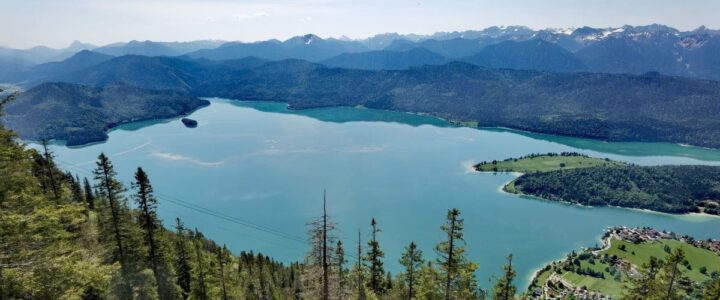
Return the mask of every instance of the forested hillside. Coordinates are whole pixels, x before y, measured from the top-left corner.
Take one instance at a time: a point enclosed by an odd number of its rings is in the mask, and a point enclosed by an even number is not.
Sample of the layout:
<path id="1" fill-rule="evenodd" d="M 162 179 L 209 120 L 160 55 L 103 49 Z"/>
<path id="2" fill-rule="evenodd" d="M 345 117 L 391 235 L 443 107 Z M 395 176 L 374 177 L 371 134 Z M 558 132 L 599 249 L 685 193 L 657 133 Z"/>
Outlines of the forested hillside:
<path id="1" fill-rule="evenodd" d="M 425 113 L 456 121 L 471 121 L 483 126 L 499 126 L 537 132 L 614 141 L 669 142 L 711 147 L 720 147 L 720 92 L 720 82 L 665 76 L 654 73 L 634 75 L 582 73 L 565 73 L 484 68 L 463 63 L 418 67 L 407 70 L 379 71 L 330 68 L 304 61 L 292 60 L 269 62 L 254 58 L 219 63 L 175 58 L 128 56 L 114 59 L 72 74 L 53 77 L 59 81 L 73 82 L 95 87 L 123 84 L 148 89 L 174 90 L 198 97 L 221 97 L 248 100 L 264 100 L 286 102 L 296 109 L 332 106 L 361 106 L 407 112 Z M 14 127 L 25 137 L 27 132 L 36 132 L 46 126 L 63 128 L 48 138 L 73 138 L 59 133 L 68 131 L 66 115 L 57 115 L 55 121 L 42 123 L 16 121 Z M 34 115 L 17 115 L 11 106 L 7 109 L 12 118 L 30 118 Z M 48 99 L 60 98 L 49 92 Z M 36 94 L 32 99 L 41 100 Z"/>
<path id="2" fill-rule="evenodd" d="M 61 83 L 45 83 L 23 93 L 7 105 L 8 116 L 4 118 L 5 124 L 15 129 L 23 138 L 36 140 L 49 139 L 61 139 L 66 141 L 67 145 L 80 145 L 107 139 L 106 131 L 120 124 L 143 120 L 169 118 L 187 114 L 198 108 L 208 105 L 208 101 L 195 98 L 181 92 L 162 90 L 149 90 L 127 85 L 109 85 L 102 88 L 95 88 L 73 84 Z"/>
<path id="3" fill-rule="evenodd" d="M 615 206 L 646 209 L 663 212 L 676 213 L 702 212 L 716 215 L 720 213 L 720 167 L 710 166 L 643 166 L 609 164 L 583 168 L 569 168 L 555 171 L 527 173 L 513 181 L 513 189 L 519 192 L 544 198 L 592 206 Z"/>

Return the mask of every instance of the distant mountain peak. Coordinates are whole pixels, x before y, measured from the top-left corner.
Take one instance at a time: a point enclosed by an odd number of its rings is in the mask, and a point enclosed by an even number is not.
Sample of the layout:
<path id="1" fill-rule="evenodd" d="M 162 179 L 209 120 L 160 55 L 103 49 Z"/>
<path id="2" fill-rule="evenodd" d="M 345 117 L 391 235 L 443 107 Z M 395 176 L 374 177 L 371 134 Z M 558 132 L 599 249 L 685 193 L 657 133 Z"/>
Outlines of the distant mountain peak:
<path id="1" fill-rule="evenodd" d="M 285 43 L 294 44 L 301 44 L 308 45 L 323 39 L 318 36 L 314 34 L 305 34 L 307 35 L 297 36 L 293 37 L 285 41 Z"/>

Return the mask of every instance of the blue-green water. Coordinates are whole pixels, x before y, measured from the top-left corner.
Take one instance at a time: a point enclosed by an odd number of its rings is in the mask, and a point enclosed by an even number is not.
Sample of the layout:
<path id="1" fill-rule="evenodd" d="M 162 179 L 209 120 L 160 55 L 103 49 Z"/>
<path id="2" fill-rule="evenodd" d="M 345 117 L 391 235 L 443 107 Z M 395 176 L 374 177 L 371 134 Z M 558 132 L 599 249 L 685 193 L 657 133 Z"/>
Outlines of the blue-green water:
<path id="1" fill-rule="evenodd" d="M 176 205 L 168 200 L 178 199 L 298 237 L 304 237 L 307 222 L 321 213 L 323 189 L 327 189 L 329 212 L 340 225 L 340 236 L 349 252 L 355 248 L 358 228 L 367 237 L 371 217 L 376 218 L 382 231 L 378 238 L 386 255 L 386 266 L 394 273 L 399 270 L 398 259 L 405 245 L 414 240 L 424 251 L 426 258 L 434 257 L 433 247 L 442 237 L 440 227 L 449 208 L 458 207 L 465 219 L 465 237 L 470 258 L 480 263 L 479 280 L 486 287 L 491 274 L 499 274 L 504 256 L 513 253 L 523 286 L 534 270 L 572 250 L 596 244 L 604 228 L 615 225 L 651 226 L 703 238 L 720 238 L 720 218 L 697 216 L 676 216 L 615 208 L 587 208 L 504 194 L 498 188 L 514 177 L 510 174 L 489 174 L 472 172 L 470 167 L 474 162 L 512 157 L 533 153 L 573 151 L 646 165 L 659 164 L 720 164 L 720 151 L 667 144 L 613 143 L 500 130 L 482 130 L 448 126 L 444 121 L 424 116 L 354 108 L 330 108 L 288 112 L 282 103 L 244 102 L 213 99 L 212 105 L 191 114 L 200 123 L 196 129 L 185 128 L 179 120 L 129 124 L 112 131 L 107 142 L 79 148 L 53 147 L 60 166 L 86 177 L 98 153 L 109 154 L 123 182 L 129 182 L 136 167 L 141 166 L 148 172 L 160 199 L 159 214 L 169 226 L 176 216 L 234 251 L 254 250 L 284 261 L 302 260 L 307 249 L 305 244 L 227 221 Z"/>

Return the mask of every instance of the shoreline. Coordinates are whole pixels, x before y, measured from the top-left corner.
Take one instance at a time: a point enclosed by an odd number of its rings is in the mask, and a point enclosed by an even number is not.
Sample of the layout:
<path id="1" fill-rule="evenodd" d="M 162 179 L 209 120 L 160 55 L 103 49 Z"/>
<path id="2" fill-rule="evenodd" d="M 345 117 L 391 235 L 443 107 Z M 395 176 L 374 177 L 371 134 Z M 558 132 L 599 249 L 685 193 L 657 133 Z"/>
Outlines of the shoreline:
<path id="1" fill-rule="evenodd" d="M 500 172 L 482 171 L 474 170 L 479 173 L 502 173 L 516 175 L 515 178 L 506 182 L 498 188 L 498 191 L 504 194 L 520 196 L 529 197 L 545 201 L 578 206 L 578 207 L 589 208 L 599 208 L 603 207 L 632 210 L 644 213 L 665 215 L 669 216 L 678 217 L 703 218 L 720 218 L 720 215 L 716 215 L 704 213 L 692 212 L 682 214 L 665 212 L 648 209 L 608 205 L 598 206 L 591 206 L 569 201 L 549 199 L 533 195 L 520 192 L 516 193 L 511 193 L 504 190 L 506 186 L 525 173 L 519 172 Z"/>
<path id="2" fill-rule="evenodd" d="M 168 123 L 191 115 L 201 109 L 206 108 L 212 105 L 212 102 L 203 98 L 197 98 L 199 99 L 208 101 L 206 105 L 201 105 L 191 110 L 175 116 L 163 118 L 152 118 L 133 120 L 126 122 L 114 124 L 114 126 L 104 129 L 103 132 L 106 137 L 102 140 L 95 140 L 76 145 L 68 145 L 67 140 L 59 139 L 51 139 L 47 141 L 51 144 L 62 146 L 73 149 L 76 149 L 93 146 L 107 142 L 110 133 L 116 130 L 122 130 L 121 127 L 127 125 L 135 123 L 151 122 L 158 123 Z M 39 144 L 40 140 L 18 138 L 21 143 L 34 143 Z"/>
<path id="3" fill-rule="evenodd" d="M 234 101 L 245 101 L 268 102 L 283 103 L 287 105 L 287 109 L 297 111 L 333 107 L 346 107 L 378 110 L 392 112 L 402 113 L 421 116 L 431 117 L 442 121 L 453 127 L 462 128 L 462 127 L 483 130 L 502 130 L 517 134 L 522 133 L 555 137 L 560 137 L 580 139 L 605 143 L 635 143 L 658 144 L 672 145 L 692 149 L 692 148 L 716 151 L 720 149 L 704 146 L 695 145 L 677 142 L 651 141 L 626 141 L 614 140 L 598 139 L 581 136 L 571 135 L 563 135 L 537 131 L 532 131 L 525 129 L 520 129 L 504 126 L 468 126 L 464 123 L 478 122 L 477 121 L 467 120 L 462 121 L 440 116 L 434 113 L 428 112 L 419 112 L 385 109 L 371 108 L 364 105 L 334 105 L 310 107 L 296 107 L 284 101 L 272 100 L 257 100 L 247 99 L 245 100 L 232 98 L 210 97 L 198 97 L 201 99 L 222 99 Z"/>
<path id="4" fill-rule="evenodd" d="M 554 134 L 538 131 L 532 131 L 525 129 L 520 129 L 504 126 L 469 126 L 463 123 L 473 122 L 477 121 L 459 121 L 436 115 L 432 113 L 370 108 L 365 106 L 360 106 L 364 109 L 371 109 L 392 112 L 403 113 L 411 115 L 430 117 L 441 121 L 445 123 L 450 127 L 463 128 L 470 128 L 479 130 L 498 131 L 503 131 L 518 134 L 526 134 L 539 135 L 551 137 L 556 137 L 580 139 L 605 143 L 634 143 L 661 144 L 677 146 L 690 149 L 698 149 L 714 151 L 720 150 L 720 148 L 714 148 L 689 144 L 658 141 L 645 142 L 641 141 L 620 141 L 597 139 L 579 136 Z M 304 107 L 295 107 L 287 102 L 274 100 L 255 100 L 249 99 L 245 100 L 230 98 L 205 96 L 196 98 L 212 102 L 211 100 L 247 101 L 281 103 L 285 104 L 288 111 L 298 111 L 315 109 L 333 107 L 342 107 L 359 108 L 356 106 L 342 106 L 338 105 L 332 106 Z M 201 108 L 209 106 L 212 103 L 199 107 L 182 115 L 166 118 L 154 118 L 130 121 L 118 124 L 110 128 L 106 129 L 105 134 L 120 126 L 137 122 L 173 119 L 177 117 L 186 116 Z M 88 146 L 93 143 L 100 143 L 107 140 L 93 141 L 77 145 L 71 147 L 81 147 Z M 65 140 L 56 140 L 60 142 Z"/>

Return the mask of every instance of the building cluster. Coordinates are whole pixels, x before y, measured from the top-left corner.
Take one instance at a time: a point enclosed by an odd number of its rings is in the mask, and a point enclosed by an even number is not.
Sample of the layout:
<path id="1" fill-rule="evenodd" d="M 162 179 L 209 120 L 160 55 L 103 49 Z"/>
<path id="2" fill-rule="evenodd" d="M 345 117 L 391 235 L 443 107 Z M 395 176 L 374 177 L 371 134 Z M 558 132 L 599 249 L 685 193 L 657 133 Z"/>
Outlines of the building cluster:
<path id="1" fill-rule="evenodd" d="M 696 247 L 709 250 L 720 255 L 720 240 L 709 239 L 705 240 L 697 240 L 691 237 L 684 235 L 679 235 L 675 233 L 666 231 L 659 231 L 655 229 L 647 227 L 632 227 L 614 227 L 608 228 L 607 233 L 622 240 L 634 243 L 651 242 L 663 239 L 669 239 L 676 240 L 691 244 Z"/>

